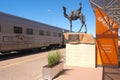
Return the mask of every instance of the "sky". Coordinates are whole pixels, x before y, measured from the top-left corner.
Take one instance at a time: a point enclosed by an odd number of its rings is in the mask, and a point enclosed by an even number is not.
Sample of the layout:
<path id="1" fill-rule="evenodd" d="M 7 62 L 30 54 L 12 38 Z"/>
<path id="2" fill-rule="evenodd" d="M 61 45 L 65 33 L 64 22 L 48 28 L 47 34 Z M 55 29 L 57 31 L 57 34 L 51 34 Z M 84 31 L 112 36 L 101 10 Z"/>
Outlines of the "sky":
<path id="1" fill-rule="evenodd" d="M 86 23 L 88 31 L 87 33 L 92 34 L 93 34 L 94 37 L 95 35 L 95 15 L 93 11 L 89 2 L 89 0 L 0 0 L 0 12 L 3 12 L 25 18 L 39 22 L 40 22 L 51 25 L 61 28 L 63 28 L 69 30 L 70 30 L 70 27 L 69 20 L 64 17 L 63 15 L 63 11 L 62 6 L 65 6 L 67 9 L 67 13 L 68 15 L 71 11 L 76 10 L 79 8 L 79 4 L 81 1 L 82 5 L 82 12 L 85 16 L 86 20 Z M 73 22 L 73 31 L 77 32 L 80 28 L 81 27 L 81 23 L 79 19 L 74 21 Z M 84 26 L 82 29 L 82 32 L 86 31 L 85 30 Z"/>

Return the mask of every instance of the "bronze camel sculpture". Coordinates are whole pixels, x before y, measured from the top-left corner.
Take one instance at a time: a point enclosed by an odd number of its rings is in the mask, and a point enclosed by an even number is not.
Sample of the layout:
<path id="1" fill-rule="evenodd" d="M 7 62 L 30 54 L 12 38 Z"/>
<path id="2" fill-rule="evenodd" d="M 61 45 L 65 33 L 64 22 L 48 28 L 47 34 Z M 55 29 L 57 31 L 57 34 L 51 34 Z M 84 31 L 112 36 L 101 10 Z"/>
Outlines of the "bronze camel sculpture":
<path id="1" fill-rule="evenodd" d="M 66 17 L 70 22 L 70 32 L 72 32 L 72 20 L 75 20 L 80 19 L 80 20 L 82 24 L 82 25 L 78 32 L 80 32 L 83 26 L 85 26 L 86 31 L 84 32 L 87 33 L 87 28 L 85 22 L 85 16 L 84 16 L 82 12 L 81 14 L 82 4 L 83 3 L 80 3 L 80 8 L 77 10 L 73 11 L 68 15 L 66 12 L 66 7 L 63 6 L 63 11 L 64 17 Z"/>

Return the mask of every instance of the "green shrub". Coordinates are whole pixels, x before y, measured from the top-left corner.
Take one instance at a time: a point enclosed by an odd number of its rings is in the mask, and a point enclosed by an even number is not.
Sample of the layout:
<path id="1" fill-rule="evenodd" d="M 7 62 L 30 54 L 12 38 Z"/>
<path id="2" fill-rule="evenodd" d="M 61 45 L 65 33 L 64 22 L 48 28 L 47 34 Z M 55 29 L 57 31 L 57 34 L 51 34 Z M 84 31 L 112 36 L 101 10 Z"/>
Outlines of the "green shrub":
<path id="1" fill-rule="evenodd" d="M 48 56 L 48 66 L 51 67 L 57 65 L 59 63 L 60 63 L 62 57 L 61 52 L 57 50 L 58 51 L 51 51 Z"/>

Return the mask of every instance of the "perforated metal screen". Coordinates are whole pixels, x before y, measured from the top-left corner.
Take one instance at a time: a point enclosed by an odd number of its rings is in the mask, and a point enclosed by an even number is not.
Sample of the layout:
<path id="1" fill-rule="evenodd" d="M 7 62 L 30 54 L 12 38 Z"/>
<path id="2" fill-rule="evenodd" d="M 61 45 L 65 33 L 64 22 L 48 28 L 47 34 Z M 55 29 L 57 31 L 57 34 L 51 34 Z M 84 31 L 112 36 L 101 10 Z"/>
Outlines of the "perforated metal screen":
<path id="1" fill-rule="evenodd" d="M 120 0 L 89 0 L 90 3 L 93 9 L 94 12 L 95 10 L 95 8 L 96 6 L 102 10 L 114 20 L 117 22 L 118 22 L 119 26 L 119 30 L 120 28 Z"/>

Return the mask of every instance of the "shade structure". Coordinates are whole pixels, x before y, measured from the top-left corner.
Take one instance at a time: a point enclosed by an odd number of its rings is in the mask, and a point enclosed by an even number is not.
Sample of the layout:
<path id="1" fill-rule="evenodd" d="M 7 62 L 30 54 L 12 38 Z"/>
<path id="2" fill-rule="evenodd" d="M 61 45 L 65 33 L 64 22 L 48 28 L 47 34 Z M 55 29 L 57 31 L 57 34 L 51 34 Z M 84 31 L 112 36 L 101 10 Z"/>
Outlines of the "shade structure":
<path id="1" fill-rule="evenodd" d="M 104 12 L 115 21 L 118 23 L 120 29 L 120 0 L 89 0 L 90 3 L 94 12 L 95 12 L 95 8 L 98 7 L 99 8 Z"/>

